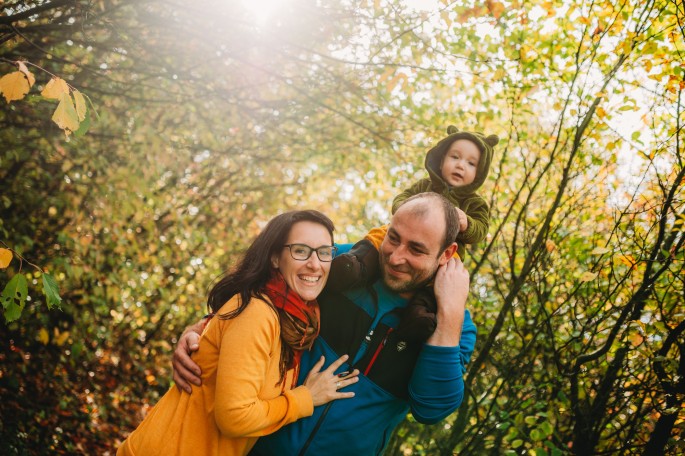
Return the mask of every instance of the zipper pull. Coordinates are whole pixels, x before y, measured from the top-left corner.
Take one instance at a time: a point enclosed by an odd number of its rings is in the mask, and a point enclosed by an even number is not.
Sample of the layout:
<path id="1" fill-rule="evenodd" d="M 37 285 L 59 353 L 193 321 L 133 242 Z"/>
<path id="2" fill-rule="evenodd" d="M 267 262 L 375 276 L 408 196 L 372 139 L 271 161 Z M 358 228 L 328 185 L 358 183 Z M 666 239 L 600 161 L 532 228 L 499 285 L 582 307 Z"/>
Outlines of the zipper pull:
<path id="1" fill-rule="evenodd" d="M 371 330 L 365 337 L 366 342 L 370 342 L 374 332 L 374 330 Z"/>

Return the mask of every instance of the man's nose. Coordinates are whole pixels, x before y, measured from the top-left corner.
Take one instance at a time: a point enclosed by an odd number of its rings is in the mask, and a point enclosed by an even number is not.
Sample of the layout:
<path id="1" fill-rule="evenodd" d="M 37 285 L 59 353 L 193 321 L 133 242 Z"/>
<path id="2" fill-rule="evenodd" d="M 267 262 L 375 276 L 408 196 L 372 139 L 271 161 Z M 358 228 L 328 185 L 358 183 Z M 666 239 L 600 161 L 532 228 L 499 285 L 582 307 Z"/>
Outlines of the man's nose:
<path id="1" fill-rule="evenodd" d="M 389 258 L 389 262 L 394 265 L 400 264 L 406 261 L 406 247 L 400 245 L 390 254 Z"/>

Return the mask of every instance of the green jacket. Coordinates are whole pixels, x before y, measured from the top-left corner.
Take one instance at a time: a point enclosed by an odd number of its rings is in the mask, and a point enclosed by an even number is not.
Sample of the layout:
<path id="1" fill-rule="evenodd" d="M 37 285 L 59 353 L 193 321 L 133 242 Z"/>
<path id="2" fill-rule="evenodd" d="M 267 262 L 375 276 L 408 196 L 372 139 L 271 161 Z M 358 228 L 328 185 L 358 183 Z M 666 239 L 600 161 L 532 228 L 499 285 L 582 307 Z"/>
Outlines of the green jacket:
<path id="1" fill-rule="evenodd" d="M 461 259 L 465 259 L 465 244 L 475 244 L 485 239 L 489 228 L 489 205 L 476 191 L 486 181 L 492 158 L 492 146 L 498 142 L 498 138 L 493 135 L 486 138 L 480 133 L 461 132 L 452 130 L 451 134 L 442 140 L 426 154 L 425 166 L 430 178 L 422 179 L 398 195 L 393 201 L 392 212 L 393 214 L 404 201 L 410 197 L 420 193 L 432 191 L 443 195 L 458 208 L 466 213 L 468 222 L 468 229 L 457 236 L 458 252 Z M 458 139 L 469 139 L 478 145 L 481 152 L 481 156 L 474 180 L 471 184 L 460 187 L 450 187 L 441 176 L 440 169 L 442 159 L 452 143 Z"/>

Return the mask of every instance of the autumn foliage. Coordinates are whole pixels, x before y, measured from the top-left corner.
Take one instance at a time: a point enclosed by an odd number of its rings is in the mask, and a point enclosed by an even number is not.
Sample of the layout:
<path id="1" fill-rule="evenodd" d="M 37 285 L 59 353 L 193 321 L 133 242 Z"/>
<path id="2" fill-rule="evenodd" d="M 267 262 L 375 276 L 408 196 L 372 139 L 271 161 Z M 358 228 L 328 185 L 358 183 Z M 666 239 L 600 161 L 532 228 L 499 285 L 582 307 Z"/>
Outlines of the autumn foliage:
<path id="1" fill-rule="evenodd" d="M 385 454 L 443 455 L 462 454 L 683 454 L 685 423 L 685 253 L 685 113 L 685 8 L 676 0 L 568 2 L 559 0 L 434 2 L 321 0 L 164 2 L 159 0 L 41 1 L 0 4 L 0 301 L 3 305 L 0 332 L 5 349 L 0 354 L 0 434 L 4 454 L 111 454 L 171 384 L 170 352 L 183 328 L 205 313 L 206 289 L 236 258 L 272 215 L 291 208 L 316 208 L 330 215 L 337 225 L 336 241 L 355 241 L 369 228 L 388 221 L 392 197 L 423 176 L 424 153 L 444 135 L 447 124 L 496 134 L 501 138 L 483 194 L 492 208 L 488 240 L 470 249 L 465 262 L 471 274 L 470 310 L 479 329 L 477 347 L 464 378 L 468 390 L 462 407 L 439 425 L 423 426 L 408 417 L 397 430 Z"/>

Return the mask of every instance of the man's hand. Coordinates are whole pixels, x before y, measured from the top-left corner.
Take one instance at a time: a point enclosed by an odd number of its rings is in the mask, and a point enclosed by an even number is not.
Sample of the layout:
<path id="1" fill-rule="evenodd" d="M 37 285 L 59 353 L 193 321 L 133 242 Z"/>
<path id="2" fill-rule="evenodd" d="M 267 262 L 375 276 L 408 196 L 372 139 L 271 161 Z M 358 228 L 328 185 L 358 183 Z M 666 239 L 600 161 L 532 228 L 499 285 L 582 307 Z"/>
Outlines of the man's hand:
<path id="1" fill-rule="evenodd" d="M 448 262 L 438 268 L 434 283 L 434 290 L 438 307 L 437 316 L 437 327 L 433 334 L 428 340 L 427 344 L 438 346 L 457 346 L 460 341 L 464 317 L 466 300 L 468 296 L 470 282 L 469 275 L 461 260 L 451 258 Z"/>
<path id="2" fill-rule="evenodd" d="M 173 379 L 177 388 L 191 394 L 192 391 L 190 383 L 199 386 L 201 385 L 201 369 L 191 358 L 191 354 L 199 349 L 199 340 L 203 325 L 201 321 L 185 329 L 173 353 L 172 367 L 173 365 Z"/>
<path id="3" fill-rule="evenodd" d="M 459 232 L 463 232 L 467 230 L 468 226 L 468 218 L 465 212 L 458 208 L 456 208 L 457 213 L 460 227 Z"/>

